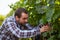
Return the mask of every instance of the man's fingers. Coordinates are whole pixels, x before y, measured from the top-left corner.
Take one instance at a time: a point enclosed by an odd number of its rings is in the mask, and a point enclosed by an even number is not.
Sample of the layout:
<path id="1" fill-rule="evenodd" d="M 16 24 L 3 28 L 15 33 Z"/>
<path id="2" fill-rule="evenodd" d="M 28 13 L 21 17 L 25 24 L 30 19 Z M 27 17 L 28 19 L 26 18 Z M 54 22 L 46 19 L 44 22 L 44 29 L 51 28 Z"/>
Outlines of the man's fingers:
<path id="1" fill-rule="evenodd" d="M 44 29 L 44 31 L 49 31 L 49 27 L 45 26 Z"/>
<path id="2" fill-rule="evenodd" d="M 41 27 L 40 31 L 41 29 L 41 32 L 45 32 L 49 31 L 50 27 L 46 26 L 42 26 L 44 27 Z"/>

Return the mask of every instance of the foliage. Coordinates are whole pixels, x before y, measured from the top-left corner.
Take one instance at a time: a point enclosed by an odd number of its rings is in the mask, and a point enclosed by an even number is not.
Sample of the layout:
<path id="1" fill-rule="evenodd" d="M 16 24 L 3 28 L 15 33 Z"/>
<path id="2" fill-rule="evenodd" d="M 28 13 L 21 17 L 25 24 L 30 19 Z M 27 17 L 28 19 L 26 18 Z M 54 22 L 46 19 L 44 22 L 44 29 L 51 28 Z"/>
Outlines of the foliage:
<path id="1" fill-rule="evenodd" d="M 34 26 L 38 25 L 39 24 L 46 24 L 47 22 L 52 24 L 51 25 L 52 30 L 48 32 L 46 32 L 42 34 L 43 38 L 43 40 L 46 40 L 44 39 L 49 40 L 59 40 L 60 38 L 60 31 L 59 30 L 60 26 L 59 28 L 60 24 L 60 0 L 20 0 L 14 4 L 9 5 L 10 7 L 11 9 L 12 7 L 12 11 L 15 11 L 17 8 L 22 7 L 26 9 L 27 11 L 28 9 L 29 15 L 29 23 Z M 8 13 L 10 14 L 11 13 L 13 12 Z M 9 15 L 9 16 L 10 16 L 11 15 Z"/>
<path id="2" fill-rule="evenodd" d="M 5 16 L 1 15 L 0 16 L 0 26 L 5 18 Z"/>

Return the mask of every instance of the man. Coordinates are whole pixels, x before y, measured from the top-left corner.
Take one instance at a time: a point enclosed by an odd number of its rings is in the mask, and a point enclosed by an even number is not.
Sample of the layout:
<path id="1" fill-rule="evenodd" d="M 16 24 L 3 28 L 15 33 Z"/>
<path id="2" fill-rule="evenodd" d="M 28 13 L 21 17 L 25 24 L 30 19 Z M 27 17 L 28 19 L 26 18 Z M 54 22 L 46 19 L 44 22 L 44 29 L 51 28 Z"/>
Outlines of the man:
<path id="1" fill-rule="evenodd" d="M 47 25 L 42 27 L 43 28 L 38 27 L 32 28 L 34 29 L 26 30 L 21 30 L 24 29 L 26 28 L 22 27 L 24 25 L 28 22 L 28 15 L 27 11 L 23 8 L 18 8 L 15 12 L 14 16 L 11 16 L 4 21 L 0 29 L 0 40 L 18 40 L 20 38 L 28 38 L 33 37 L 37 35 L 42 33 L 43 32 L 48 31 L 48 29 L 49 29 Z M 22 28 L 23 29 L 21 29 L 21 28 Z"/>

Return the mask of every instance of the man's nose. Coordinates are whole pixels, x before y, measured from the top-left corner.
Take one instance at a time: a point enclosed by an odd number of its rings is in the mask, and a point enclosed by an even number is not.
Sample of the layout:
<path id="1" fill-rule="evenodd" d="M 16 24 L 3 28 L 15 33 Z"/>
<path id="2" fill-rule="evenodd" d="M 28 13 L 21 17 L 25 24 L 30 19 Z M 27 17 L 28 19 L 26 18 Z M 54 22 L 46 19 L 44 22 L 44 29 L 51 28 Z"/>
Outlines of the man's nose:
<path id="1" fill-rule="evenodd" d="M 25 20 L 26 24 L 28 21 L 29 20 Z"/>

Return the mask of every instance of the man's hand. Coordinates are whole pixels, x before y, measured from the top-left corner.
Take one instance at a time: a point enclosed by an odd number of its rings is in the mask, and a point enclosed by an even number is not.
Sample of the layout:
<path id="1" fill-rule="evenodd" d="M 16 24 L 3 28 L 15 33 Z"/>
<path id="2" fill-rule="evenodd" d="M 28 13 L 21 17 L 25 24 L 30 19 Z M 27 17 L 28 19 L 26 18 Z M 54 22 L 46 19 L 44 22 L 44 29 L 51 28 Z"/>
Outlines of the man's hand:
<path id="1" fill-rule="evenodd" d="M 48 25 L 44 25 L 44 26 L 40 28 L 40 32 L 43 33 L 41 32 L 46 32 L 50 30 L 50 27 Z"/>

